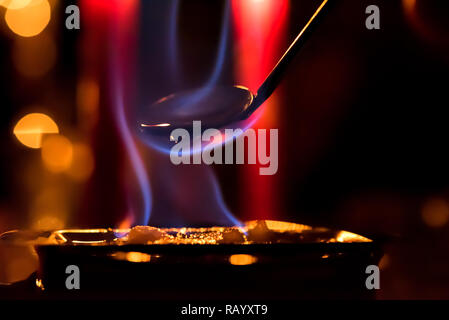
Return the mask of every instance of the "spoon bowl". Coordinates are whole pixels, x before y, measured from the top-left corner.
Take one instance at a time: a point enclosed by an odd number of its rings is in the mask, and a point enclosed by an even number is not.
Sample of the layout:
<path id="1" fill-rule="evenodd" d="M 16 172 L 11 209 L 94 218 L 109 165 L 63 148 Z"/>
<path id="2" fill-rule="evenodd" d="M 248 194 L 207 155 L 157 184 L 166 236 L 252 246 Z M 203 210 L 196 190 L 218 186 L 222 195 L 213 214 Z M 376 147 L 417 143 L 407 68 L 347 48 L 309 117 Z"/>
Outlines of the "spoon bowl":
<path id="1" fill-rule="evenodd" d="M 191 130 L 193 121 L 201 121 L 201 125 L 203 129 L 214 128 L 220 129 L 227 125 L 237 121 L 244 120 L 246 112 L 254 100 L 254 96 L 247 88 L 240 86 L 220 86 L 218 87 L 210 87 L 193 90 L 185 91 L 167 96 L 157 101 L 143 111 L 143 118 L 148 120 L 140 123 L 140 129 L 144 134 L 157 135 L 165 135 L 175 129 L 180 128 Z"/>

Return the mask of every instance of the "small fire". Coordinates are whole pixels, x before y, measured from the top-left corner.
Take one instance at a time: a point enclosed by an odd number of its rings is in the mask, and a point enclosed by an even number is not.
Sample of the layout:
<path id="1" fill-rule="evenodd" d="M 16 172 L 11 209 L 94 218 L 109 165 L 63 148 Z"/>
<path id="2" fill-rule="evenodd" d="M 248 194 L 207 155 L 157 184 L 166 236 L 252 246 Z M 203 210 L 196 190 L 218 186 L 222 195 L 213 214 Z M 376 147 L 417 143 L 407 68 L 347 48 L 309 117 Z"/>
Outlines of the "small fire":
<path id="1" fill-rule="evenodd" d="M 337 236 L 336 239 L 337 242 L 371 242 L 371 240 L 362 236 L 350 232 L 344 231 L 340 231 Z"/>
<path id="2" fill-rule="evenodd" d="M 134 222 L 134 220 L 130 214 L 128 214 L 126 218 L 120 223 L 118 227 L 115 231 L 114 233 L 117 238 L 121 238 L 127 235 L 131 227 Z"/>
<path id="3" fill-rule="evenodd" d="M 133 218 L 129 215 L 119 224 L 118 229 L 121 230 L 130 229 L 132 225 L 133 221 Z"/>

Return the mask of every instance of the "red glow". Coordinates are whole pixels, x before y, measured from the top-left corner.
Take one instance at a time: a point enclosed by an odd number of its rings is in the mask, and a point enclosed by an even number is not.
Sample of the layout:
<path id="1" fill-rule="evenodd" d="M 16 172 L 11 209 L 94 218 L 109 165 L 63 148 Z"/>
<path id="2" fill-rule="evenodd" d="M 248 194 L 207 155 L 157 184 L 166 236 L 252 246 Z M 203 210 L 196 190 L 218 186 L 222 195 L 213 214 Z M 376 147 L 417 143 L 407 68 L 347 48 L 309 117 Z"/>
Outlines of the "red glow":
<path id="1" fill-rule="evenodd" d="M 110 99 L 110 70 L 111 46 L 120 50 L 121 57 L 125 56 L 124 61 L 128 61 L 124 77 L 131 79 L 134 70 L 132 66 L 138 33 L 136 26 L 138 22 L 139 0 L 80 0 L 80 9 L 82 13 L 81 30 L 89 30 L 82 33 L 80 41 L 80 79 L 88 79 L 97 83 L 99 87 L 98 113 L 101 118 L 101 127 L 99 122 L 85 129 L 84 135 L 88 137 L 94 150 L 95 161 L 98 165 L 86 189 L 83 200 L 83 204 L 80 208 L 75 223 L 82 226 L 103 225 L 116 225 L 118 219 L 123 220 L 124 212 L 129 211 L 129 206 L 124 196 L 125 192 L 123 177 L 110 173 L 121 172 L 126 166 L 124 147 L 120 144 L 121 138 L 116 126 Z M 132 87 L 133 82 L 126 79 L 125 83 Z M 79 119 L 81 123 L 85 120 Z"/>
<path id="2" fill-rule="evenodd" d="M 237 63 L 236 67 L 237 83 L 247 87 L 254 93 L 275 65 L 285 48 L 284 43 L 285 29 L 287 25 L 289 6 L 289 0 L 233 0 L 232 5 L 235 33 Z M 280 211 L 279 196 L 279 185 L 278 174 L 273 176 L 260 176 L 258 166 L 244 166 L 243 180 L 241 184 L 245 194 L 241 207 L 245 219 L 268 219 L 275 218 L 275 213 Z M 279 128 L 280 124 L 278 118 L 279 98 L 275 93 L 264 105 L 259 119 L 253 128 Z"/>

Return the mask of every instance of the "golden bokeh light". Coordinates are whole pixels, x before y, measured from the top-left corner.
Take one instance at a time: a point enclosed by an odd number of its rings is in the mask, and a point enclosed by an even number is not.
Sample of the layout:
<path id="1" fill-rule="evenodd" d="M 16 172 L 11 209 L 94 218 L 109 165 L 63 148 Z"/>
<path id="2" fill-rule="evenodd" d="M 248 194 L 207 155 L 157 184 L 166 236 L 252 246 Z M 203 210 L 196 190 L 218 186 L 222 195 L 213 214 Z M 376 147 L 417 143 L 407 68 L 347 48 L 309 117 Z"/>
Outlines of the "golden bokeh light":
<path id="1" fill-rule="evenodd" d="M 134 220 L 129 216 L 127 217 L 119 224 L 118 229 L 127 229 L 131 228 L 132 224 L 132 220 Z"/>
<path id="2" fill-rule="evenodd" d="M 37 230 L 41 230 L 46 231 L 60 229 L 64 227 L 64 221 L 58 217 L 53 215 L 49 215 L 43 217 L 38 220 L 32 225 L 32 229 Z"/>
<path id="3" fill-rule="evenodd" d="M 55 135 L 47 137 L 43 140 L 42 147 L 42 153 L 41 153 L 43 162 L 46 168 L 53 173 L 57 173 L 65 171 L 70 168 L 73 158 L 73 147 L 71 142 L 65 137 L 61 135 Z"/>
<path id="4" fill-rule="evenodd" d="M 90 126 L 94 125 L 96 123 L 98 116 L 98 110 L 100 95 L 98 82 L 92 79 L 87 78 L 82 80 L 78 83 L 77 90 L 77 103 L 79 118 L 82 119 L 82 123 L 84 123 Z"/>
<path id="5" fill-rule="evenodd" d="M 116 252 L 118 253 L 111 254 L 111 257 L 116 260 L 120 260 L 132 262 L 137 263 L 141 263 L 150 262 L 151 260 L 151 255 L 145 253 L 139 252 Z"/>
<path id="6" fill-rule="evenodd" d="M 137 262 L 135 263 L 142 262 L 149 262 L 151 259 L 151 255 L 145 253 L 137 252 L 128 252 L 126 256 L 126 260 L 132 262 Z"/>
<path id="7" fill-rule="evenodd" d="M 2 6 L 8 9 L 20 9 L 25 7 L 30 4 L 31 0 L 0 0 L 0 6 Z"/>
<path id="8" fill-rule="evenodd" d="M 373 241 L 360 235 L 345 231 L 339 231 L 336 237 L 336 242 L 352 243 L 353 242 L 370 242 Z"/>
<path id="9" fill-rule="evenodd" d="M 69 210 L 68 206 L 66 189 L 54 186 L 52 187 L 47 187 L 40 191 L 32 202 L 30 209 L 30 216 L 32 217 L 31 224 L 31 228 L 35 230 L 52 230 L 64 228 L 67 218 Z"/>
<path id="10" fill-rule="evenodd" d="M 45 33 L 43 33 L 35 37 L 29 38 L 17 38 L 14 44 L 12 54 L 13 63 L 17 71 L 23 75 L 30 78 L 36 78 L 45 75 L 55 64 L 57 56 L 57 50 L 56 45 L 52 37 Z"/>
<path id="11" fill-rule="evenodd" d="M 448 202 L 443 199 L 431 199 L 425 203 L 422 209 L 421 215 L 424 222 L 427 225 L 435 228 L 442 227 L 448 223 L 449 219 L 449 207 Z"/>
<path id="12" fill-rule="evenodd" d="M 387 254 L 385 254 L 381 259 L 379 263 L 379 266 L 380 270 L 384 270 L 388 268 L 389 267 L 391 262 L 390 260 L 390 256 Z"/>
<path id="13" fill-rule="evenodd" d="M 37 149 L 41 147 L 43 135 L 48 134 L 55 134 L 59 133 L 58 127 L 54 121 L 48 116 L 44 114 L 40 113 L 32 113 L 27 115 L 20 119 L 14 128 L 13 133 L 22 144 L 28 147 Z"/>
<path id="14" fill-rule="evenodd" d="M 70 167 L 67 173 L 73 180 L 80 182 L 87 180 L 91 175 L 94 169 L 94 159 L 93 154 L 91 149 L 88 145 L 80 143 L 73 144 L 73 159 Z"/>
<path id="15" fill-rule="evenodd" d="M 9 28 L 18 35 L 25 37 L 30 37 L 35 36 L 42 32 L 49 23 L 51 15 L 51 9 L 47 0 L 32 0 L 29 4 L 22 8 L 18 9 L 14 9 L 8 8 L 5 16 L 5 20 Z"/>
<path id="16" fill-rule="evenodd" d="M 49 216 L 49 213 L 52 213 L 51 215 L 61 217 L 61 215 L 55 215 L 54 213 L 59 212 L 66 212 L 67 204 L 64 199 L 65 199 L 64 195 L 65 193 L 64 189 L 54 186 L 43 188 L 36 196 L 36 197 L 32 203 L 31 212 L 32 216 L 36 217 L 36 221 L 37 220 L 45 216 Z"/>
<path id="17" fill-rule="evenodd" d="M 38 266 L 38 257 L 33 247 L 31 246 L 22 245 L 0 244 L 0 261 L 2 261 L 2 266 L 0 269 L 0 283 L 12 283 L 27 279 L 31 274 L 37 270 Z"/>
<path id="18" fill-rule="evenodd" d="M 229 257 L 229 263 L 233 265 L 237 265 L 241 266 L 244 265 L 248 265 L 253 264 L 257 262 L 257 257 L 253 256 L 254 255 L 242 254 L 234 254 Z"/>

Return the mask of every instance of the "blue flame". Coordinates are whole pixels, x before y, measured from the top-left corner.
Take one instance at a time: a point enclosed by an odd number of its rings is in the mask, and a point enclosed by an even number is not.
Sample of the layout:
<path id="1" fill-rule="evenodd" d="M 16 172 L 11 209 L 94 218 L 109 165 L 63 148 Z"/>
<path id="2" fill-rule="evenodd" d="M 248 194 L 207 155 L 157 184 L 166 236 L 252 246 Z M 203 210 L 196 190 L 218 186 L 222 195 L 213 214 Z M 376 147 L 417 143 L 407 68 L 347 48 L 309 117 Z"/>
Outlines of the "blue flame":
<path id="1" fill-rule="evenodd" d="M 116 106 L 117 116 L 116 118 L 119 129 L 120 128 L 125 147 L 127 149 L 129 158 L 132 164 L 134 170 L 135 176 L 138 181 L 142 195 L 144 207 L 143 208 L 143 223 L 147 224 L 149 220 L 150 216 L 151 204 L 151 195 L 150 186 L 148 180 L 147 174 L 139 154 L 135 143 L 127 123 L 124 111 L 123 98 L 120 88 L 115 88 L 116 96 Z"/>
<path id="2" fill-rule="evenodd" d="M 155 154 L 152 160 L 153 168 L 155 168 L 150 177 L 154 187 L 152 190 L 155 200 L 152 210 L 152 216 L 150 221 L 152 225 L 163 226 L 210 226 L 214 225 L 233 226 L 241 224 L 232 214 L 225 204 L 218 181 L 211 166 L 203 165 L 174 166 L 163 154 Z"/>
<path id="3" fill-rule="evenodd" d="M 214 70 L 205 86 L 203 87 L 212 86 L 216 84 L 221 74 L 224 63 L 227 45 L 228 39 L 229 26 L 230 14 L 230 2 L 231 1 L 227 0 L 225 6 L 225 12 L 223 18 L 221 30 L 220 41 Z"/>
<path id="4" fill-rule="evenodd" d="M 182 103 L 182 107 L 187 109 L 192 106 L 200 102 L 210 91 L 217 83 L 222 73 L 225 60 L 228 43 L 229 33 L 230 28 L 231 4 L 231 0 L 226 0 L 224 8 L 224 12 L 221 24 L 220 38 L 213 71 L 203 86 L 199 88 L 196 92 L 189 97 L 189 100 Z M 169 38 L 167 50 L 170 62 L 169 64 L 171 73 L 171 77 L 176 83 L 180 79 L 178 63 L 177 29 L 178 23 L 179 5 L 179 0 L 173 0 L 169 12 L 169 17 L 168 30 Z M 164 154 L 170 154 L 170 150 L 173 145 L 168 141 L 169 137 L 165 140 L 154 137 L 150 137 L 143 135 L 139 135 L 142 141 L 148 146 Z M 238 128 L 243 130 L 243 132 L 253 125 L 261 115 L 253 115 L 250 119 L 231 124 L 227 129 L 234 129 Z M 201 145 L 201 148 L 192 149 L 190 153 L 193 155 L 209 150 L 216 147 L 216 145 L 206 143 Z M 229 142 L 224 140 L 222 144 Z M 220 130 L 225 128 L 216 128 Z"/>
<path id="5" fill-rule="evenodd" d="M 171 149 L 175 144 L 175 142 L 170 142 L 168 137 L 148 137 L 143 134 L 140 134 L 140 137 L 143 143 L 149 147 L 163 154 L 170 155 Z M 221 143 L 217 144 L 208 142 L 202 142 L 198 149 L 194 147 L 193 140 L 194 136 L 190 136 L 190 146 L 191 144 L 190 156 L 202 153 L 202 152 L 209 151 L 217 147 L 224 147 L 228 143 L 238 138 L 238 136 L 229 137 L 227 140 L 223 139 Z M 226 128 L 215 128 L 221 131 L 222 137 L 224 137 L 224 129 L 240 129 L 244 132 L 255 124 L 260 117 L 262 113 L 258 111 L 264 111 L 262 109 L 255 112 L 249 119 L 235 123 L 231 124 Z"/>
<path id="6" fill-rule="evenodd" d="M 179 61 L 177 39 L 178 17 L 180 4 L 179 0 L 173 0 L 169 12 L 168 35 L 168 47 L 169 65 L 173 81 L 177 83 L 180 79 L 178 61 Z M 223 17 L 216 60 L 213 71 L 209 78 L 203 86 L 203 88 L 212 86 L 216 84 L 221 74 L 224 63 L 228 41 L 231 8 L 230 1 L 227 0 L 225 4 L 225 11 Z"/>
<path id="7" fill-rule="evenodd" d="M 118 123 L 132 162 L 142 193 L 145 203 L 145 222 L 148 223 L 150 216 L 150 206 L 152 211 L 152 221 L 159 219 L 169 219 L 170 214 L 174 214 L 173 219 L 177 221 L 182 221 L 184 213 L 184 219 L 189 215 L 201 213 L 208 214 L 208 218 L 220 223 L 242 226 L 241 222 L 235 217 L 227 207 L 224 201 L 219 184 L 211 167 L 205 166 L 201 168 L 194 166 L 173 168 L 169 159 L 160 162 L 157 170 L 151 177 L 153 184 L 153 196 L 158 200 L 151 204 L 150 186 L 146 178 L 146 172 L 139 156 L 125 119 L 122 91 L 115 89 L 117 96 Z M 222 73 L 225 62 L 230 26 L 231 2 L 226 0 L 215 62 L 211 73 L 200 90 L 187 101 L 186 105 L 192 105 L 201 100 L 218 82 Z M 173 0 L 169 10 L 168 35 L 168 45 L 163 47 L 168 51 L 170 77 L 173 81 L 175 87 L 182 78 L 179 73 L 179 53 L 177 40 L 178 31 L 179 0 Z M 154 137 L 139 135 L 141 141 L 152 149 L 158 151 L 163 158 L 170 154 L 170 149 L 167 136 L 165 141 L 159 141 Z M 243 132 L 256 122 L 261 113 L 257 112 L 249 119 L 231 124 L 227 129 L 240 128 Z M 187 192 L 194 193 L 189 199 L 189 204 L 187 205 L 175 195 L 179 192 L 183 193 Z M 201 152 L 217 146 L 208 143 L 201 146 L 200 150 L 192 150 L 191 154 Z M 197 173 L 196 179 L 186 179 L 184 174 L 192 170 Z M 230 141 L 223 141 L 222 146 Z M 158 181 L 158 176 L 162 177 Z"/>
<path id="8" fill-rule="evenodd" d="M 112 88 L 111 92 L 115 93 L 112 98 L 112 102 L 114 106 L 116 124 L 120 132 L 123 143 L 126 149 L 142 194 L 143 206 L 143 214 L 142 223 L 147 224 L 150 218 L 151 207 L 152 203 L 151 196 L 151 189 L 148 180 L 148 176 L 129 127 L 127 121 L 124 104 L 123 87 L 119 80 L 121 78 L 116 70 L 120 70 L 120 64 L 115 54 L 115 58 L 111 64 L 116 67 L 111 67 L 110 69 L 112 73 Z"/>
<path id="9" fill-rule="evenodd" d="M 237 226 L 242 227 L 244 224 L 236 218 L 228 208 L 225 203 L 222 195 L 220 187 L 217 181 L 217 179 L 213 172 L 211 172 L 211 183 L 213 184 L 213 188 L 215 195 L 216 200 L 219 207 L 221 211 L 234 226 Z"/>

